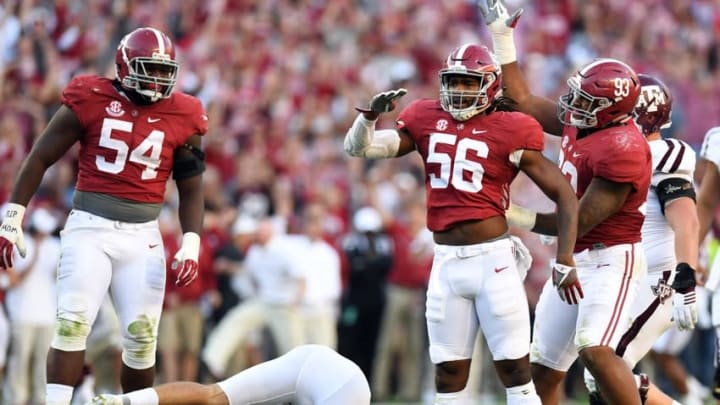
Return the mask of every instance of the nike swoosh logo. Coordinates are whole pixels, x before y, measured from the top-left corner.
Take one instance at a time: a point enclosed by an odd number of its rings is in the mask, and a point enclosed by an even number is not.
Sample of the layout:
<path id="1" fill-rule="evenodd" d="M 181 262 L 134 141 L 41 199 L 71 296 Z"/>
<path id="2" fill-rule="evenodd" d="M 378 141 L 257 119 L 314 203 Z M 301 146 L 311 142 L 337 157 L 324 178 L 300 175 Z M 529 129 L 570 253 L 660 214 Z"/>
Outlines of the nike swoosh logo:
<path id="1" fill-rule="evenodd" d="M 507 269 L 509 267 L 507 266 L 503 266 L 505 267 L 496 268 L 494 269 L 495 273 L 498 273 L 503 271 Z"/>
<path id="2" fill-rule="evenodd" d="M 147 246 L 151 249 L 152 249 L 158 246 L 160 244 L 150 244 Z"/>
<path id="3" fill-rule="evenodd" d="M 599 264 L 595 267 L 597 268 L 606 267 L 610 265 L 611 264 Z"/>
<path id="4" fill-rule="evenodd" d="M 484 130 L 480 130 L 472 129 L 472 134 L 478 134 L 485 133 L 488 131 Z"/>
<path id="5" fill-rule="evenodd" d="M 161 118 L 156 118 L 148 117 L 148 120 L 147 118 L 148 123 L 153 123 L 157 122 L 161 120 Z"/>
<path id="6" fill-rule="evenodd" d="M 572 154 L 573 158 L 576 158 L 581 156 L 581 154 L 573 152 Z"/>

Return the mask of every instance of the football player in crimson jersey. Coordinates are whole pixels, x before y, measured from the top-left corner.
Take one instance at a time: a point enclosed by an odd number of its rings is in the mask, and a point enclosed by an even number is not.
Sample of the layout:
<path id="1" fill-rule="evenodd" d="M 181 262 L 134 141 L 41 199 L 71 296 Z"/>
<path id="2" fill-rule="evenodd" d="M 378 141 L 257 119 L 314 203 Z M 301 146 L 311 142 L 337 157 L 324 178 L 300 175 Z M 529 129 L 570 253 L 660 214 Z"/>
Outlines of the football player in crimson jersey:
<path id="1" fill-rule="evenodd" d="M 530 376 L 529 353 L 530 326 L 528 305 L 521 276 L 514 256 L 515 242 L 509 238 L 505 212 L 510 200 L 509 186 L 519 171 L 523 171 L 559 206 L 555 225 L 559 232 L 556 265 L 573 272 L 574 265 L 572 254 L 577 227 L 577 198 L 557 167 L 542 155 L 544 135 L 539 124 L 528 115 L 511 111 L 512 105 L 499 95 L 502 80 L 499 66 L 493 54 L 484 45 L 466 44 L 452 50 L 440 71 L 440 99 L 420 99 L 413 102 L 402 111 L 397 119 L 397 129 L 375 130 L 378 115 L 393 110 L 396 100 L 407 92 L 403 89 L 384 92 L 373 97 L 367 110 L 363 108 L 346 135 L 344 144 L 347 154 L 368 159 L 398 157 L 416 150 L 423 159 L 426 173 L 427 221 L 436 245 L 427 294 L 426 317 L 430 346 L 430 357 L 436 368 L 436 404 L 466 403 L 464 396 L 477 329 L 481 328 L 487 340 L 499 378 L 505 386 L 508 404 L 541 404 Z"/>
<path id="2" fill-rule="evenodd" d="M 109 289 L 122 327 L 123 345 L 121 381 L 124 391 L 148 387 L 153 383 L 157 328 L 162 306 L 165 280 L 165 258 L 157 218 L 163 204 L 166 183 L 172 173 L 179 193 L 179 217 L 184 234 L 173 264 L 177 272 L 176 284 L 187 285 L 197 277 L 203 202 L 201 177 L 204 167 L 200 136 L 207 132 L 207 117 L 198 99 L 173 91 L 178 71 L 174 45 L 165 34 L 154 28 L 140 28 L 124 36 L 116 50 L 116 79 L 93 76 L 74 77 L 62 93 L 62 104 L 32 148 L 17 177 L 0 229 L 0 268 L 11 267 L 14 246 L 22 256 L 25 250 L 21 228 L 24 211 L 37 189 L 46 170 L 76 143 L 80 143 L 78 175 L 72 208 L 62 234 L 62 251 L 58 269 L 58 307 L 55 331 L 48 357 L 47 404 L 70 404 L 73 384 L 80 379 L 86 340 L 103 298 Z"/>
<path id="3" fill-rule="evenodd" d="M 635 108 L 635 121 L 650 145 L 653 169 L 651 186 L 647 192 L 646 216 L 642 228 L 642 244 L 648 264 L 647 274 L 640 282 L 641 287 L 631 312 L 633 319 L 631 326 L 623 335 L 616 349 L 617 354 L 622 357 L 631 369 L 647 354 L 656 340 L 676 322 L 680 330 L 692 330 L 697 322 L 697 310 L 695 294 L 695 270 L 698 259 L 698 223 L 693 182 L 695 166 L 695 151 L 682 140 L 661 137 L 660 130 L 671 125 L 672 96 L 666 85 L 653 76 L 638 74 L 642 90 Z M 646 405 L 671 405 L 674 401 L 652 385 L 640 388 L 647 391 Z M 586 369 L 585 379 L 590 395 L 590 405 L 604 404 L 593 377 Z M 648 384 L 646 377 L 642 375 L 636 379 Z M 683 394 L 689 393 L 686 386 Z"/>
<path id="4" fill-rule="evenodd" d="M 534 116 L 541 124 L 545 132 L 561 136 L 560 167 L 580 199 L 579 226 L 574 258 L 577 266 L 577 276 L 586 296 L 575 305 L 567 305 L 563 296 L 558 296 L 550 280 L 546 284 L 537 303 L 531 354 L 533 376 L 544 404 L 558 404 L 562 391 L 562 382 L 568 369 L 579 355 L 596 380 L 600 390 L 609 404 L 634 405 L 642 403 L 631 370 L 614 351 L 627 328 L 639 284 L 646 271 L 645 257 L 641 244 L 641 231 L 652 170 L 651 153 L 647 142 L 632 121 L 634 108 L 640 93 L 640 81 L 632 68 L 617 60 L 601 59 L 587 64 L 568 80 L 569 92 L 557 102 L 533 95 L 517 64 L 513 31 L 523 9 L 509 15 L 501 0 L 481 0 L 478 5 L 492 36 L 495 52 L 500 62 L 505 80 L 505 95 L 517 102 L 520 110 Z M 519 209 L 511 209 L 507 215 L 512 223 L 549 236 L 555 234 L 555 214 L 541 214 Z M 565 276 L 553 271 L 553 278 Z"/>

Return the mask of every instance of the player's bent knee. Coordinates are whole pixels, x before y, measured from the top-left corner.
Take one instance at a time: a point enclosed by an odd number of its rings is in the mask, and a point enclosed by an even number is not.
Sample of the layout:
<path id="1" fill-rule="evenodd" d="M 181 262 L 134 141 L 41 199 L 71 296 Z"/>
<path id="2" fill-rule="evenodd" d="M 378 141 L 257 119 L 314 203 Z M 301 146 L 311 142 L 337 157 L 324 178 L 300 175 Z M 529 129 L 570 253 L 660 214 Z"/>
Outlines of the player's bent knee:
<path id="1" fill-rule="evenodd" d="M 614 350 L 610 347 L 606 346 L 594 346 L 592 347 L 586 347 L 579 352 L 580 357 L 587 368 L 592 372 L 597 367 L 602 367 L 609 359 L 617 357 Z"/>
<path id="2" fill-rule="evenodd" d="M 123 347 L 122 360 L 124 364 L 131 368 L 139 370 L 152 367 L 155 363 L 157 340 L 156 326 L 157 320 L 151 319 L 146 315 L 140 315 L 136 320 L 130 323 L 123 331 Z"/>
<path id="3" fill-rule="evenodd" d="M 439 392 L 457 392 L 461 391 L 465 388 L 469 376 L 470 360 L 466 360 L 450 361 L 436 364 L 436 387 Z"/>
<path id="4" fill-rule="evenodd" d="M 55 328 L 53 338 L 51 343 L 51 347 L 58 350 L 71 352 L 76 351 L 81 351 L 86 349 L 86 341 L 91 329 L 87 320 L 82 316 L 77 314 L 63 313 L 59 313 L 55 322 Z"/>
<path id="5" fill-rule="evenodd" d="M 505 387 L 512 387 L 522 385 L 528 383 L 531 379 L 530 366 L 528 357 L 527 356 L 523 358 L 510 360 L 503 360 L 495 361 L 494 365 L 501 381 Z"/>

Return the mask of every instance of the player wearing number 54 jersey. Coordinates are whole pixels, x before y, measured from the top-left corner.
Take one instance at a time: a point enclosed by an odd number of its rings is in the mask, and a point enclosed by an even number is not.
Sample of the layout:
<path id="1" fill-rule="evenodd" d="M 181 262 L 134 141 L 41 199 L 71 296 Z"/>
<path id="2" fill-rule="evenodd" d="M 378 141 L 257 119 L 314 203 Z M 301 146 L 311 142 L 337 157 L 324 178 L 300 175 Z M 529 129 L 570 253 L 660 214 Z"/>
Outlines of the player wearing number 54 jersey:
<path id="1" fill-rule="evenodd" d="M 410 104 L 398 116 L 396 129 L 374 130 L 378 115 L 393 110 L 396 99 L 405 94 L 405 88 L 377 94 L 357 118 L 346 134 L 345 149 L 350 155 L 372 159 L 402 156 L 416 149 L 424 161 L 428 225 L 437 244 L 427 293 L 426 315 L 431 359 L 436 366 L 436 404 L 466 403 L 461 394 L 466 384 L 475 337 L 479 326 L 486 337 L 500 380 L 507 389 L 507 404 L 541 404 L 530 377 L 529 356 L 530 325 L 528 308 L 521 276 L 515 260 L 515 252 L 524 248 L 509 238 L 505 211 L 510 200 L 509 185 L 521 169 L 559 206 L 557 225 L 559 231 L 557 262 L 568 268 L 575 266 L 572 258 L 577 222 L 577 200 L 572 189 L 556 166 L 542 155 L 544 136 L 539 124 L 528 115 L 510 111 L 513 103 L 497 94 L 502 86 L 500 68 L 493 54 L 485 46 L 466 44 L 451 51 L 440 72 L 440 99 L 421 99 Z"/>
<path id="2" fill-rule="evenodd" d="M 109 288 L 122 327 L 123 345 L 121 380 L 124 391 L 150 387 L 153 383 L 157 328 L 162 306 L 165 281 L 165 258 L 157 218 L 164 199 L 166 183 L 172 173 L 179 193 L 179 217 L 184 234 L 181 247 L 174 257 L 173 266 L 177 271 L 177 285 L 187 285 L 196 278 L 203 210 L 201 175 L 204 169 L 203 154 L 200 150 L 200 136 L 207 131 L 207 118 L 199 100 L 173 91 L 178 70 L 173 44 L 165 34 L 153 28 L 140 28 L 123 37 L 116 53 L 116 76 L 114 80 L 93 76 L 74 78 L 62 93 L 62 105 L 33 147 L 16 180 L 0 230 L 0 268 L 12 267 L 13 247 L 24 256 L 22 220 L 27 205 L 36 191 L 45 171 L 76 143 L 80 144 L 78 174 L 72 209 L 61 235 L 62 249 L 58 272 L 58 305 L 55 332 L 49 353 L 46 402 L 50 404 L 69 404 L 83 365 L 86 340 L 103 299 Z"/>

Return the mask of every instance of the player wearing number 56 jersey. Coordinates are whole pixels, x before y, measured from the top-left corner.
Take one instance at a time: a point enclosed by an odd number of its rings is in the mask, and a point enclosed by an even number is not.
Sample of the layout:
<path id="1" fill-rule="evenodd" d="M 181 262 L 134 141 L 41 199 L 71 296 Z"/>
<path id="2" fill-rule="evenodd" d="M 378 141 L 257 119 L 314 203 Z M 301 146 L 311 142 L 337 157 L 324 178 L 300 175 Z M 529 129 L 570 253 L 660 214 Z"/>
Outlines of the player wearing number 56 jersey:
<path id="1" fill-rule="evenodd" d="M 570 268 L 575 265 L 572 258 L 577 222 L 577 198 L 557 167 L 543 156 L 544 136 L 539 124 L 530 116 L 512 111 L 512 103 L 498 95 L 502 80 L 499 66 L 493 54 L 483 45 L 467 44 L 452 50 L 440 72 L 440 99 L 419 99 L 405 108 L 397 118 L 397 129 L 375 130 L 375 123 L 380 113 L 392 111 L 396 100 L 407 92 L 403 89 L 388 91 L 374 96 L 368 109 L 363 108 L 345 137 L 345 149 L 350 155 L 372 159 L 402 156 L 416 149 L 424 161 L 428 225 L 437 243 L 427 293 L 426 315 L 431 359 L 436 366 L 436 404 L 466 403 L 461 393 L 466 385 L 475 337 L 479 326 L 485 335 L 500 379 L 507 389 L 507 404 L 541 404 L 530 377 L 529 354 L 530 327 L 528 307 L 521 276 L 515 260 L 515 251 L 524 248 L 509 238 L 505 212 L 510 201 L 509 186 L 520 170 L 526 173 L 559 207 L 557 226 L 560 231 L 556 261 Z"/>
<path id="2" fill-rule="evenodd" d="M 36 191 L 45 171 L 76 143 L 80 144 L 78 174 L 72 209 L 61 235 L 61 257 L 58 269 L 58 306 L 55 331 L 48 357 L 46 403 L 51 404 L 69 404 L 83 365 L 86 340 L 104 297 L 109 289 L 120 321 L 123 336 L 122 383 L 124 391 L 150 387 L 153 383 L 157 328 L 162 306 L 165 281 L 165 258 L 157 218 L 164 199 L 166 184 L 172 173 L 179 193 L 179 217 L 184 234 L 180 250 L 175 255 L 173 266 L 177 271 L 177 285 L 187 285 L 197 277 L 203 206 L 201 175 L 204 169 L 203 154 L 200 150 L 200 136 L 207 131 L 207 118 L 199 100 L 173 91 L 178 70 L 174 46 L 165 34 L 153 28 L 140 28 L 123 37 L 116 53 L 116 76 L 114 80 L 93 76 L 74 78 L 62 93 L 62 105 L 34 145 L 17 178 L 0 230 L 0 267 L 11 267 L 14 246 L 24 256 L 22 220 L 27 205 Z"/>

